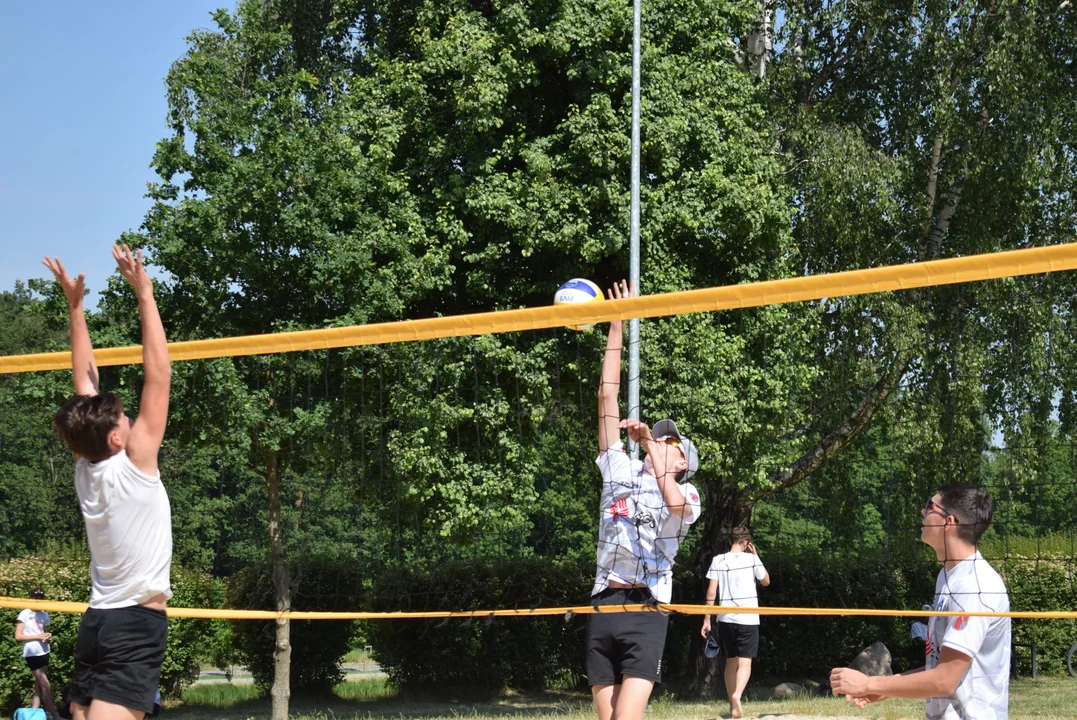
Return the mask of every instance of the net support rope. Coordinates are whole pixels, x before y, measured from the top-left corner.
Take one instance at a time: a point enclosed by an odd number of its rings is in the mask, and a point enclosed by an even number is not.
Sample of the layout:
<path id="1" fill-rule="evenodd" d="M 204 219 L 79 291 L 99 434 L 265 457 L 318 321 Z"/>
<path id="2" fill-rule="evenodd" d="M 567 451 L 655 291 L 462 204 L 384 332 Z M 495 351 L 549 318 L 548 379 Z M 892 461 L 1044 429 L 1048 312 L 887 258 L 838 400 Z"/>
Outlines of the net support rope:
<path id="1" fill-rule="evenodd" d="M 658 612 L 688 615 L 739 614 L 754 614 L 772 616 L 861 616 L 884 617 L 1008 617 L 1018 619 L 1077 619 L 1077 611 L 1031 611 L 985 612 L 855 608 L 758 607 L 739 607 L 692 604 L 658 603 L 654 604 L 587 605 L 568 607 L 544 607 L 521 609 L 396 612 L 325 612 L 246 610 L 168 607 L 166 613 L 173 618 L 251 620 L 272 620 L 282 618 L 293 620 L 376 620 L 564 616 L 631 612 Z M 41 610 L 62 613 L 85 613 L 89 603 L 58 601 L 34 601 L 20 598 L 0 597 L 0 608 Z"/>

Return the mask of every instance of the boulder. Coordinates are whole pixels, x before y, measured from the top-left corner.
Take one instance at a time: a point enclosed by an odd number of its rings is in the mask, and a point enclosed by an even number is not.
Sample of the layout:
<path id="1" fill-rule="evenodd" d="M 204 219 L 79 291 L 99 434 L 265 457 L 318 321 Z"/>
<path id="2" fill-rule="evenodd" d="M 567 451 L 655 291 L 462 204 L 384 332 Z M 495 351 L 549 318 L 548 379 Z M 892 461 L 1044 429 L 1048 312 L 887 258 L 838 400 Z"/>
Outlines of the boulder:
<path id="1" fill-rule="evenodd" d="M 774 698 L 782 700 L 790 699 L 807 694 L 807 690 L 802 686 L 795 683 L 787 682 L 779 685 L 774 688 L 773 693 Z"/>
<path id="2" fill-rule="evenodd" d="M 875 642 L 863 650 L 852 662 L 848 667 L 870 676 L 889 676 L 893 674 L 891 667 L 892 657 L 890 652 L 882 642 Z"/>

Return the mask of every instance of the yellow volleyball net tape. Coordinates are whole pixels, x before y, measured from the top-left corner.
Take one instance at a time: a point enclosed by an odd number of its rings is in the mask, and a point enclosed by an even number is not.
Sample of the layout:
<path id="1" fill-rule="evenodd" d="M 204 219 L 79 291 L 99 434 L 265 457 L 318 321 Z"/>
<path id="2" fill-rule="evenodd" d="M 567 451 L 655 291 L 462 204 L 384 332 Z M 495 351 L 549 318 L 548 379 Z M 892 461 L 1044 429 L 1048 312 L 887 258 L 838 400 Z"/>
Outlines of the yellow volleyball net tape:
<path id="1" fill-rule="evenodd" d="M 755 614 L 771 616 L 835 616 L 918 617 L 945 616 L 1006 617 L 1021 619 L 1077 619 L 1077 611 L 1042 611 L 974 612 L 856 608 L 746 607 L 723 607 L 693 604 L 669 604 L 647 605 L 624 605 L 556 607 L 541 608 L 450 611 L 386 612 L 332 612 L 280 611 L 168 607 L 168 617 L 198 619 L 273 620 L 284 618 L 292 620 L 366 620 L 431 619 L 558 616 L 636 612 L 662 612 L 688 615 L 723 614 Z M 87 603 L 53 601 L 38 601 L 0 596 L 0 608 L 29 609 L 63 613 L 84 613 L 88 607 Z"/>
<path id="2" fill-rule="evenodd" d="M 733 309 L 883 292 L 1077 269 L 1077 243 L 845 272 L 654 295 L 577 305 L 553 306 L 335 328 L 169 343 L 170 359 L 177 361 L 315 350 L 540 329 L 560 326 Z M 60 352 L 0 357 L 0 374 L 65 369 L 71 366 L 70 352 Z M 98 349 L 94 353 L 99 366 L 138 364 L 142 362 L 140 346 Z"/>

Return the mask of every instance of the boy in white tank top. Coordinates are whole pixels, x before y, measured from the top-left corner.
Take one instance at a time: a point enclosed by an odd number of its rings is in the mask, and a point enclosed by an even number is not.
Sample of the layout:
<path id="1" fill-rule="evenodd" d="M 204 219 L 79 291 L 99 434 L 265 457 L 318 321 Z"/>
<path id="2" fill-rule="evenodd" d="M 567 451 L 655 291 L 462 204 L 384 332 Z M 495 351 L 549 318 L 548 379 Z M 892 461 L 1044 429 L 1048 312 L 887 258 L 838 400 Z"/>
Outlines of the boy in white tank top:
<path id="1" fill-rule="evenodd" d="M 125 245 L 112 247 L 119 270 L 136 293 L 141 321 L 145 378 L 138 419 L 134 423 L 124 413 L 122 400 L 110 393 L 100 393 L 98 374 L 83 308 L 84 275 L 71 279 L 57 257 L 43 260 L 63 289 L 70 312 L 73 377 L 76 394 L 54 415 L 53 431 L 77 455 L 75 482 L 91 555 L 92 600 L 81 622 L 74 656 L 75 666 L 69 690 L 74 720 L 140 720 L 153 709 L 167 639 L 166 601 L 171 597 L 170 570 L 172 545 L 170 504 L 158 470 L 158 455 L 167 422 L 171 374 L 166 337 L 142 256 Z"/>
<path id="2" fill-rule="evenodd" d="M 830 677 L 834 695 L 846 694 L 846 699 L 862 707 L 889 697 L 926 698 L 926 720 L 1006 720 L 1008 716 L 1008 690 L 1011 648 L 1011 618 L 979 616 L 933 616 L 929 622 L 925 667 L 891 677 L 869 677 L 849 668 L 835 668 Z M 1009 612 L 1010 604 L 1004 581 L 977 550 L 977 542 L 992 521 L 993 509 L 987 490 L 964 483 L 952 483 L 928 500 L 922 514 L 921 540 L 933 548 L 943 565 L 938 577 L 933 609 L 938 612 Z"/>

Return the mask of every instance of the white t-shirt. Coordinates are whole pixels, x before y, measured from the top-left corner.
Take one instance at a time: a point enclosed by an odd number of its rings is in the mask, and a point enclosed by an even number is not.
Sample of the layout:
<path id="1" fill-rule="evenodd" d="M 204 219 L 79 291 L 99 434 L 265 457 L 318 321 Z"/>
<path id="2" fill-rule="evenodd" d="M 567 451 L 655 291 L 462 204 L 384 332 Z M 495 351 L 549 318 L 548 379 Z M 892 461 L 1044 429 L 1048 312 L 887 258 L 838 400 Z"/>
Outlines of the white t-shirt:
<path id="1" fill-rule="evenodd" d="M 602 476 L 596 580 L 592 590 L 592 596 L 607 588 L 611 580 L 626 584 L 645 584 L 658 602 L 670 602 L 672 592 L 672 568 L 676 553 L 690 526 L 700 516 L 701 506 L 698 491 L 690 482 L 678 485 L 690 510 L 688 515 L 683 517 L 670 511 L 653 475 L 644 472 L 644 463 L 630 458 L 619 440 L 596 459 Z"/>
<path id="2" fill-rule="evenodd" d="M 172 544 L 170 503 L 159 473 L 149 475 L 136 468 L 124 450 L 103 461 L 94 464 L 81 457 L 76 464 L 75 484 L 85 522 L 90 553 L 92 589 L 90 607 L 100 609 L 126 607 L 144 603 L 161 593 L 171 598 L 170 579 Z"/>
<path id="3" fill-rule="evenodd" d="M 929 670 L 937 666 L 943 647 L 950 647 L 970 657 L 970 667 L 952 696 L 927 699 L 926 711 L 927 720 L 1006 720 L 1008 716 L 1008 689 L 1011 653 L 1011 618 L 945 616 L 931 618 L 928 627 L 927 655 L 926 666 Z M 944 567 L 937 578 L 934 611 L 1008 612 L 1011 606 L 1003 579 L 977 551 L 948 572 Z"/>
<path id="4" fill-rule="evenodd" d="M 718 579 L 718 595 L 715 603 L 720 606 L 747 607 L 758 607 L 756 581 L 765 578 L 767 571 L 756 554 L 743 552 L 731 552 L 715 556 L 706 575 L 709 580 Z M 759 614 L 718 614 L 718 622 L 748 625 L 760 625 Z"/>
<path id="5" fill-rule="evenodd" d="M 18 615 L 17 622 L 23 624 L 23 633 L 29 635 L 39 635 L 46 632 L 45 628 L 51 625 L 51 620 L 47 612 L 24 609 Z M 51 653 L 49 642 L 35 640 L 25 642 L 23 648 L 23 657 L 37 657 Z"/>

